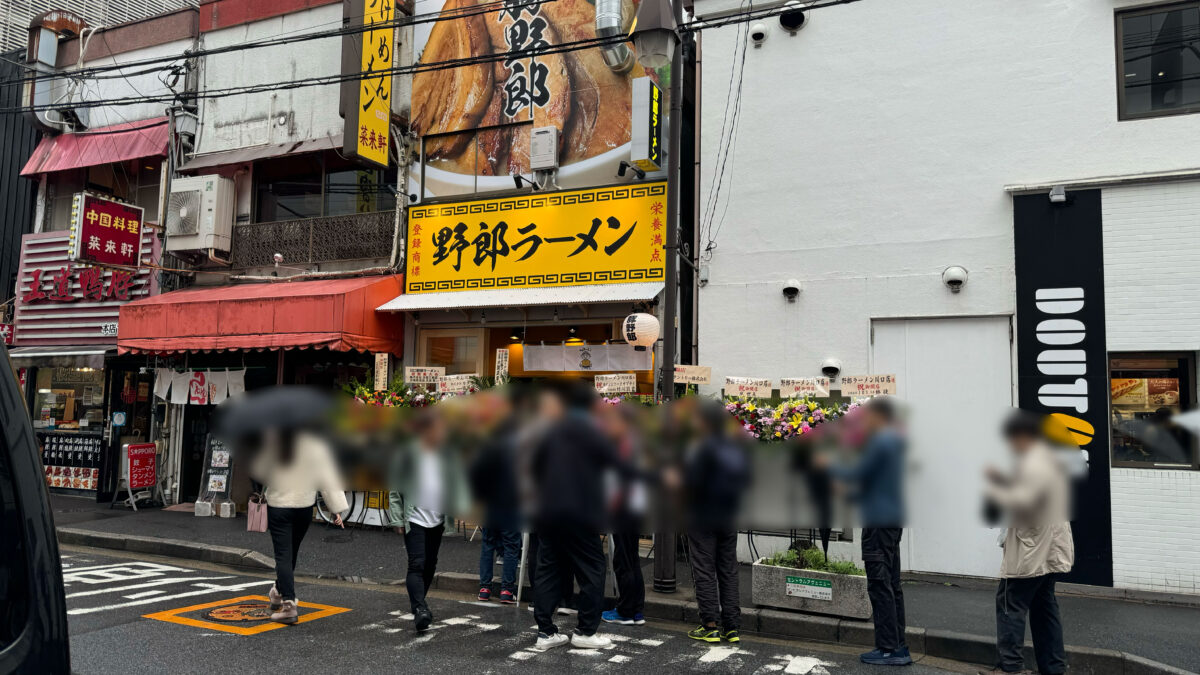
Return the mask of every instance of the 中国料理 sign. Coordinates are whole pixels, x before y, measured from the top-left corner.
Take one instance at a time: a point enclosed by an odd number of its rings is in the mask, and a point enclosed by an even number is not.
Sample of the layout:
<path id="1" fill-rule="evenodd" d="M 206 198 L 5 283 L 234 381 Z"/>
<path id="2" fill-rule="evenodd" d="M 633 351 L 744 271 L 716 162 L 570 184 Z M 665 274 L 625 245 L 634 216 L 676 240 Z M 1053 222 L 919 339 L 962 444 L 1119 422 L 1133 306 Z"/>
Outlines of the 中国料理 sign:
<path id="1" fill-rule="evenodd" d="M 99 265 L 129 267 L 139 267 L 141 252 L 143 209 L 136 206 L 86 193 L 79 193 L 74 196 L 68 260 Z"/>
<path id="2" fill-rule="evenodd" d="M 664 279 L 666 220 L 666 182 L 659 182 L 416 207 L 409 209 L 406 293 L 484 289 L 563 286 L 647 281 Z"/>

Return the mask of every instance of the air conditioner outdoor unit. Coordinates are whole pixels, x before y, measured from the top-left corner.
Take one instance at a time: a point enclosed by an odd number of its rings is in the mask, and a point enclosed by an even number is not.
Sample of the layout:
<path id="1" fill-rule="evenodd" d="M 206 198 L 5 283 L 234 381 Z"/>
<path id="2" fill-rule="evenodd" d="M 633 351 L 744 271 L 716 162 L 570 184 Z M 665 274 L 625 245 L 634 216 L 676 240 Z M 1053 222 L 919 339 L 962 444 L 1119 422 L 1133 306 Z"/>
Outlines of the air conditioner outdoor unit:
<path id="1" fill-rule="evenodd" d="M 206 251 L 210 249 L 226 252 L 230 250 L 231 233 L 234 216 L 234 185 L 232 180 L 215 175 L 195 176 L 197 177 L 176 178 L 172 182 L 165 222 L 165 247 L 168 252 L 187 251 Z"/>

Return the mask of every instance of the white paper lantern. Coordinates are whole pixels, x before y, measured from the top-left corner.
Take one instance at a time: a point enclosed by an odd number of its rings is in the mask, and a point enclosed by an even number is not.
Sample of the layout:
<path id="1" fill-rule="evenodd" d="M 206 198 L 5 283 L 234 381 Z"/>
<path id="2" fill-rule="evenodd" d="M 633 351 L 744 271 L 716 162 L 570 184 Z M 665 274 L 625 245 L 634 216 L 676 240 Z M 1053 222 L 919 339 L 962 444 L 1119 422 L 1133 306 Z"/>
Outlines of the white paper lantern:
<path id="1" fill-rule="evenodd" d="M 622 330 L 624 339 L 629 343 L 634 345 L 636 351 L 644 351 L 656 342 L 660 333 L 660 323 L 656 317 L 647 313 L 636 313 L 630 315 L 623 321 Z"/>

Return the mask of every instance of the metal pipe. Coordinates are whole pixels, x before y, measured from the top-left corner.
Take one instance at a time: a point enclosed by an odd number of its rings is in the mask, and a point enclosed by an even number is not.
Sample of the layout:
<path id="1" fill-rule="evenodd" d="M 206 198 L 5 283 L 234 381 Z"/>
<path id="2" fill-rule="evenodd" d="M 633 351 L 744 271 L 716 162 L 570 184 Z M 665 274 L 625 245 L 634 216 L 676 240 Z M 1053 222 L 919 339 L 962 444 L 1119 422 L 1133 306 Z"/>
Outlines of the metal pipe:
<path id="1" fill-rule="evenodd" d="M 595 0 L 595 33 L 598 38 L 625 36 L 625 29 L 622 10 L 622 0 Z M 619 42 L 602 46 L 603 57 L 607 66 L 617 73 L 625 73 L 631 70 L 634 64 L 633 52 L 625 42 Z"/>
<path id="2" fill-rule="evenodd" d="M 265 275 L 232 275 L 228 277 L 228 281 L 241 281 L 286 282 L 306 280 L 358 276 L 365 276 L 375 274 L 381 274 L 393 271 L 390 266 L 379 266 L 362 269 L 322 272 L 303 273 L 285 277 L 280 277 Z"/>

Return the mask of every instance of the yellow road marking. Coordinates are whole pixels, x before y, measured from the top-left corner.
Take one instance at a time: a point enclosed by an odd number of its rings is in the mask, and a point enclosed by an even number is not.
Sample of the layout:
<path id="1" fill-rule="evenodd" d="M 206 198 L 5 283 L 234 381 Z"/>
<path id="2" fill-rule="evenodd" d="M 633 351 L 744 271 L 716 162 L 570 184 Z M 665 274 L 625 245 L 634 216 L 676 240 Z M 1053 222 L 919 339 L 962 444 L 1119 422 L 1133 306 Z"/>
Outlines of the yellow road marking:
<path id="1" fill-rule="evenodd" d="M 179 615 L 200 610 L 231 605 L 248 601 L 270 601 L 267 596 L 250 595 L 236 598 L 221 600 L 143 615 L 146 618 L 183 625 L 243 635 L 253 635 L 284 627 L 288 625 L 267 620 L 257 625 L 249 626 L 237 626 L 196 619 Z M 352 609 L 305 602 L 297 602 L 298 607 L 319 610 L 302 614 L 298 618 L 297 623 L 302 623 L 350 611 Z"/>

